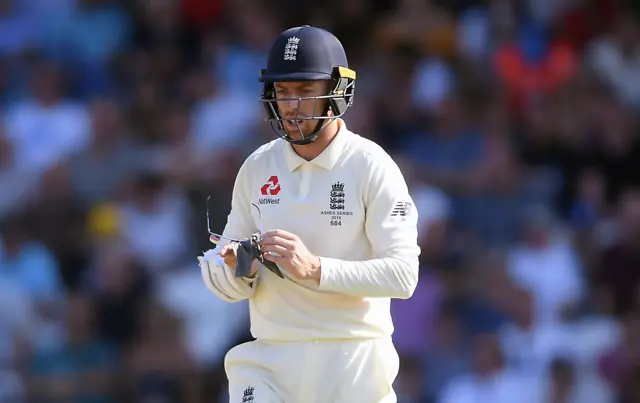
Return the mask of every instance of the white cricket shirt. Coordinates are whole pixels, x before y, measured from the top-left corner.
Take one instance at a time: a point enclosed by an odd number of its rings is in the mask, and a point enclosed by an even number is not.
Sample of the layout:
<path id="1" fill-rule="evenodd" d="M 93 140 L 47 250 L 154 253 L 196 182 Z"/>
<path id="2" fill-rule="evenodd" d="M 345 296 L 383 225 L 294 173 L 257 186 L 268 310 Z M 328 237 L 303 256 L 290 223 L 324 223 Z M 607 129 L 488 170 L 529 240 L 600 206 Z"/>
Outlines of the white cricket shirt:
<path id="1" fill-rule="evenodd" d="M 262 266 L 256 279 L 235 278 L 218 255 L 219 247 L 206 253 L 204 258 L 213 263 L 202 267 L 203 277 L 210 291 L 229 302 L 249 298 L 252 336 L 259 339 L 283 341 L 382 337 L 392 335 L 393 327 L 390 311 L 390 298 L 410 298 L 416 286 L 418 277 L 417 213 L 400 169 L 388 154 L 377 144 L 349 131 L 343 120 L 339 120 L 339 133 L 328 147 L 314 160 L 307 161 L 298 156 L 288 142 L 278 139 L 262 146 L 246 159 L 238 173 L 233 192 L 231 211 L 223 235 L 232 238 L 246 238 L 259 230 L 281 229 L 296 234 L 312 252 L 321 258 L 321 281 L 296 281 L 283 268 L 284 280 Z M 259 205 L 261 216 L 252 204 Z"/>

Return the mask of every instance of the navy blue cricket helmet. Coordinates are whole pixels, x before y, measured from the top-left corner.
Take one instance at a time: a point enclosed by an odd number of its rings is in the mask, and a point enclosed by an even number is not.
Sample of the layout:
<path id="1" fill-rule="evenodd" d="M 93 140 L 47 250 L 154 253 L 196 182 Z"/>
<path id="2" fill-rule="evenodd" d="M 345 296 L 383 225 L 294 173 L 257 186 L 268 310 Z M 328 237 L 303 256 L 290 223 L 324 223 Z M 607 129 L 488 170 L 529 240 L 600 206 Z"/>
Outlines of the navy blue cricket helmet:
<path id="1" fill-rule="evenodd" d="M 328 122 L 342 116 L 353 103 L 356 74 L 354 70 L 349 69 L 346 54 L 342 44 L 332 33 L 320 28 L 305 25 L 286 30 L 277 37 L 269 53 L 266 69 L 261 70 L 260 80 L 264 85 L 261 101 L 267 113 L 267 120 L 276 134 L 288 142 L 301 145 L 311 143 L 316 140 L 320 132 Z M 318 120 L 318 125 L 312 133 L 304 135 L 300 129 L 300 139 L 295 139 L 289 136 L 283 127 L 283 118 L 277 106 L 274 88 L 274 82 L 316 81 L 328 79 L 331 83 L 329 93 L 321 96 L 294 98 L 299 101 L 328 99 L 326 107 L 318 116 L 301 116 L 290 120 Z M 292 98 L 281 99 L 277 101 L 291 101 Z"/>

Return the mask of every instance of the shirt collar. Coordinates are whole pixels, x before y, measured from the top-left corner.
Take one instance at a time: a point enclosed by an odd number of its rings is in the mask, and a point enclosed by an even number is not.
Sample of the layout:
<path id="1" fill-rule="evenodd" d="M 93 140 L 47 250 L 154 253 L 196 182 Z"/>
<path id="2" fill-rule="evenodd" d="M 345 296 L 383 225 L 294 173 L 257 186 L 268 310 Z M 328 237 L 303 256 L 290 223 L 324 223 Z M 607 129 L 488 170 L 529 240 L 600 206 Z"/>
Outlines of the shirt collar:
<path id="1" fill-rule="evenodd" d="M 345 123 L 342 119 L 337 118 L 338 128 L 338 133 L 329 145 L 325 148 L 321 154 L 311 161 L 307 161 L 298 155 L 295 151 L 292 145 L 286 142 L 284 144 L 285 161 L 288 169 L 292 172 L 305 163 L 309 163 L 328 170 L 332 168 L 339 159 L 346 144 L 349 133 Z"/>

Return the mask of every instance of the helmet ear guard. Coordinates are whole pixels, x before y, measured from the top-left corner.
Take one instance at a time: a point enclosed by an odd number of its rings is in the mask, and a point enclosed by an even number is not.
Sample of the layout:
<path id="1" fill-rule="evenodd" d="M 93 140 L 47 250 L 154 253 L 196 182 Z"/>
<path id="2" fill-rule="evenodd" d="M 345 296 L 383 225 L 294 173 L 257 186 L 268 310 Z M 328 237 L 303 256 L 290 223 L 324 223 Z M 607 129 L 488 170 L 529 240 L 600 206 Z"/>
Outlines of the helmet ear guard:
<path id="1" fill-rule="evenodd" d="M 353 105 L 354 99 L 356 72 L 346 67 L 338 66 L 333 69 L 332 75 L 332 79 L 335 83 L 334 89 L 330 92 L 329 105 L 334 116 L 338 117 L 343 115 L 349 107 Z"/>
<path id="2" fill-rule="evenodd" d="M 277 104 L 274 102 L 267 102 L 270 100 L 275 100 L 275 88 L 273 82 L 265 82 L 264 85 L 262 97 L 262 103 L 265 109 L 267 116 L 266 120 L 269 121 L 277 120 L 280 127 L 282 128 L 282 125 L 280 121 L 280 113 Z M 260 75 L 262 78 L 266 73 L 266 69 L 260 69 Z"/>

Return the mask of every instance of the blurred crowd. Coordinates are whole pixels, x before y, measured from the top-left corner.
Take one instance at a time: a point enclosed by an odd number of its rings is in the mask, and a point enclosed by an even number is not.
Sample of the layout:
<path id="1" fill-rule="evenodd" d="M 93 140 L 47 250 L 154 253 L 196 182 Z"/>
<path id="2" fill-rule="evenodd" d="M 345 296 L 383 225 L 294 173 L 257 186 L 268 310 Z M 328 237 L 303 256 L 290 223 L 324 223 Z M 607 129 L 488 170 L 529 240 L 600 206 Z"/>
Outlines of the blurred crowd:
<path id="1" fill-rule="evenodd" d="M 195 257 L 209 248 L 204 200 L 210 195 L 211 227 L 220 232 L 225 225 L 236 170 L 250 151 L 275 137 L 263 120 L 258 74 L 272 40 L 281 30 L 303 23 L 332 30 L 342 40 L 358 76 L 355 103 L 344 119 L 350 129 L 383 145 L 402 166 L 420 215 L 421 279 L 413 299 L 392 302 L 401 370 L 395 387 L 404 403 L 640 403 L 640 135 L 637 116 L 640 105 L 640 2 L 613 0 L 207 0 L 0 0 L 0 403 L 226 402 L 223 356 L 231 346 L 249 340 L 247 303 L 226 304 L 209 293 L 202 282 Z"/>

